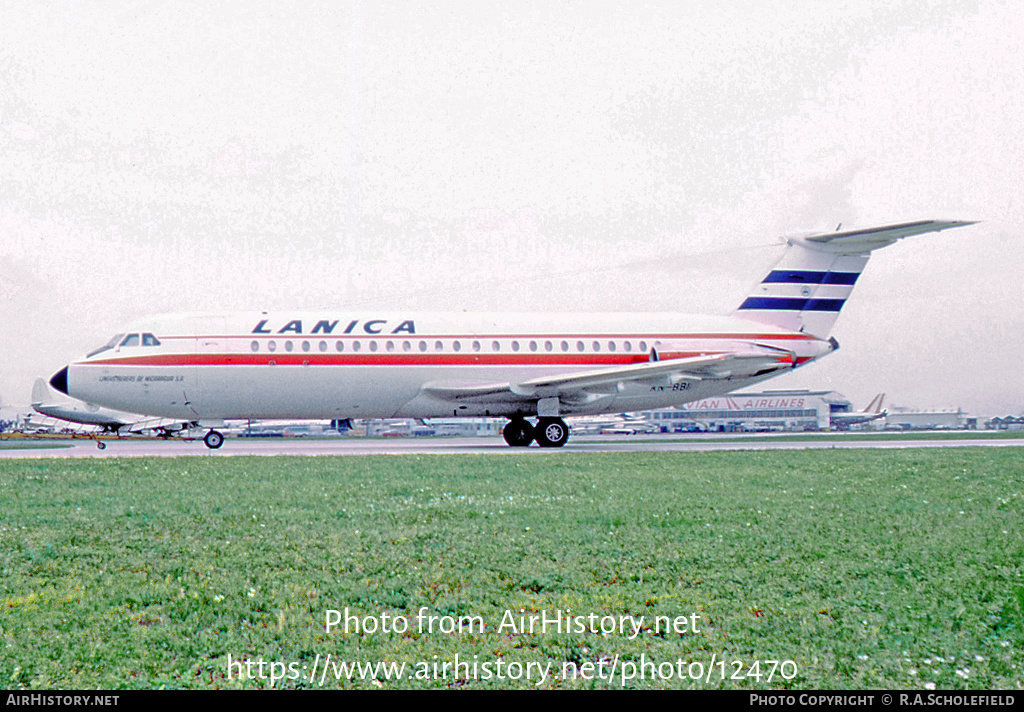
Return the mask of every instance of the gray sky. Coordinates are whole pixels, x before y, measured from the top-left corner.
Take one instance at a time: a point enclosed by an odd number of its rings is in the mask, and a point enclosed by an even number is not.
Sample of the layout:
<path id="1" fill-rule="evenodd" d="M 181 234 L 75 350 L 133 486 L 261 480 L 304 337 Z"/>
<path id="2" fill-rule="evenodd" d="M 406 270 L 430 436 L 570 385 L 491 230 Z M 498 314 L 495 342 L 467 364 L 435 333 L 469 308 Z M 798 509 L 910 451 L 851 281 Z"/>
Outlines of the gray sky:
<path id="1" fill-rule="evenodd" d="M 147 314 L 181 310 L 337 308 L 548 311 L 641 310 L 729 313 L 769 268 L 781 234 L 929 218 L 983 220 L 981 225 L 906 240 L 875 255 L 836 325 L 839 353 L 765 386 L 837 389 L 861 406 L 882 390 L 890 403 L 1004 415 L 1024 411 L 1022 290 L 1024 270 L 1024 12 L 1018 3 L 989 0 L 925 0 L 744 2 L 555 3 L 59 2 L 4 0 L 0 8 L 0 400 L 27 404 L 32 383 L 104 341 L 124 323 Z"/>

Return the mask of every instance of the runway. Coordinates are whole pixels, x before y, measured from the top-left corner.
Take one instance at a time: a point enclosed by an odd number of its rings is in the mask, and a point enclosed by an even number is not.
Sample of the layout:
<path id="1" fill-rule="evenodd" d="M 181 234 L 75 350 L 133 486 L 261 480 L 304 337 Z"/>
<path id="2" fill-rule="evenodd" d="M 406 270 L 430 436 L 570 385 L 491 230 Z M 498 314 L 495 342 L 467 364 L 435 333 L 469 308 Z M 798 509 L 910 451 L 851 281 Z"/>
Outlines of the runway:
<path id="1" fill-rule="evenodd" d="M 105 440 L 106 448 L 99 450 L 94 440 L 18 440 L 32 448 L 6 448 L 7 442 L 0 442 L 0 458 L 159 457 L 196 456 L 219 457 L 244 456 L 319 456 L 433 454 L 437 455 L 524 454 L 646 452 L 696 452 L 752 450 L 863 449 L 945 448 L 982 447 L 1024 447 L 1024 437 L 996 437 L 983 435 L 961 438 L 926 438 L 919 434 L 904 434 L 894 438 L 854 439 L 835 434 L 819 435 L 811 434 L 794 439 L 794 435 L 735 436 L 723 435 L 710 438 L 706 435 L 576 436 L 563 448 L 510 448 L 500 437 L 406 438 L 372 438 L 342 437 L 327 439 L 309 439 L 305 438 L 271 439 L 227 438 L 220 450 L 210 450 L 200 441 L 131 439 Z"/>

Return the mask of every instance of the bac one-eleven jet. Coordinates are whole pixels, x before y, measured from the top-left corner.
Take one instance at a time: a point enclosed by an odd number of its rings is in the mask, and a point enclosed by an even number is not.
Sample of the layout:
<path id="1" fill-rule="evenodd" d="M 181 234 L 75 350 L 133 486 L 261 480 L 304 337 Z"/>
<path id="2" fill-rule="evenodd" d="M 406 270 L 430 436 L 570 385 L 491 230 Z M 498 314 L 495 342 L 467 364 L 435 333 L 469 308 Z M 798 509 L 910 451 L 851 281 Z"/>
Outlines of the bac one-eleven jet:
<path id="1" fill-rule="evenodd" d="M 183 420 L 209 430 L 204 439 L 209 448 L 219 448 L 224 438 L 216 429 L 229 419 L 417 418 L 502 416 L 510 418 L 503 435 L 510 446 L 562 447 L 570 435 L 563 416 L 627 412 L 676 406 L 749 386 L 818 359 L 838 348 L 829 332 L 872 251 L 909 236 L 973 224 L 959 221 L 921 221 L 868 229 L 789 238 L 782 258 L 731 315 L 718 317 L 659 313 L 536 314 L 363 312 L 190 314 L 153 317 L 128 327 L 102 347 L 60 370 L 49 381 L 55 389 L 88 403 L 161 418 Z"/>

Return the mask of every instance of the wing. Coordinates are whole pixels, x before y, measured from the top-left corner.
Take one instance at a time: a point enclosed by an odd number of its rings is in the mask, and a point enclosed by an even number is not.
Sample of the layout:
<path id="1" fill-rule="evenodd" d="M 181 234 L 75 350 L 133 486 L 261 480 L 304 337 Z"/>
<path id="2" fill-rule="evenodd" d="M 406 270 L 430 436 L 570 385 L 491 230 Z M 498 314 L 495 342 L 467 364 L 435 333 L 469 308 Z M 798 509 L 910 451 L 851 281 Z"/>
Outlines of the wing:
<path id="1" fill-rule="evenodd" d="M 158 430 L 175 431 L 184 429 L 188 426 L 187 422 L 179 420 L 163 419 L 154 418 L 150 419 L 144 419 L 132 422 L 128 427 L 122 428 L 122 432 L 127 432 L 140 433 L 149 430 Z"/>
<path id="2" fill-rule="evenodd" d="M 552 375 L 516 382 L 478 384 L 437 382 L 426 384 L 420 394 L 453 403 L 474 404 L 515 403 L 535 403 L 541 399 L 554 398 L 567 405 L 583 405 L 615 395 L 628 383 L 671 385 L 685 380 L 698 381 L 756 377 L 795 366 L 796 358 L 791 352 L 767 346 L 752 346 L 748 352 L 671 359 L 634 364 L 615 368 Z"/>

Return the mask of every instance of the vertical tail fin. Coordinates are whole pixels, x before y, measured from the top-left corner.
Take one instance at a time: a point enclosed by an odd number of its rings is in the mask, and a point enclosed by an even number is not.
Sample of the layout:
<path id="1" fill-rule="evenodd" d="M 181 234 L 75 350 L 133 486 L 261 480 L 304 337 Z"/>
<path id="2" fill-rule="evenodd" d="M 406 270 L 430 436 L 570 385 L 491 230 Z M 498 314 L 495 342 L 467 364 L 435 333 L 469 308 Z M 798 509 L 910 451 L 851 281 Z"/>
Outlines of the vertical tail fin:
<path id="1" fill-rule="evenodd" d="M 789 238 L 783 257 L 734 313 L 736 317 L 823 337 L 827 336 L 865 266 L 872 250 L 887 246 L 905 237 L 973 224 L 961 221 L 920 221 L 868 229 Z"/>
<path id="2" fill-rule="evenodd" d="M 885 393 L 879 393 L 872 399 L 862 412 L 866 414 L 878 414 L 882 413 L 882 405 L 885 397 Z"/>
<path id="3" fill-rule="evenodd" d="M 31 396 L 31 405 L 39 405 L 45 402 L 49 396 L 48 388 L 45 382 L 42 378 L 37 378 L 33 385 Z"/>

